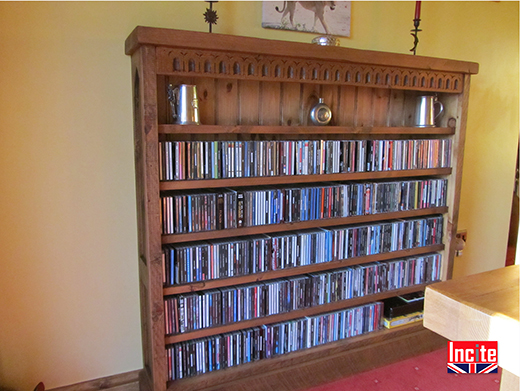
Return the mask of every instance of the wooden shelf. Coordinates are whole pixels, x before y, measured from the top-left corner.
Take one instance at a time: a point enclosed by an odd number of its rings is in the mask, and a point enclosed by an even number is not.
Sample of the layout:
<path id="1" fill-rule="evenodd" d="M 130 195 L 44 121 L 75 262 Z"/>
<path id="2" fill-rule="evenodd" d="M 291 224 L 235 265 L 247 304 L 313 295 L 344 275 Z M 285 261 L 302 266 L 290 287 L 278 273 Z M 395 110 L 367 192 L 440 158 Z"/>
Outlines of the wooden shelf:
<path id="1" fill-rule="evenodd" d="M 164 181 L 160 182 L 160 190 L 163 191 L 211 188 L 251 186 L 253 182 L 254 186 L 286 184 L 290 185 L 302 183 L 330 182 L 335 181 L 348 181 L 371 180 L 384 179 L 407 178 L 427 176 L 444 176 L 451 175 L 453 169 L 449 168 L 438 168 L 434 169 L 401 170 L 389 171 L 363 172 L 347 173 L 312 175 L 275 176 L 261 177 L 234 178 L 216 179 L 193 180 L 171 181 Z"/>
<path id="2" fill-rule="evenodd" d="M 391 297 L 418 291 L 423 290 L 428 284 L 421 284 L 408 287 L 379 293 L 326 304 L 278 314 L 229 324 L 217 327 L 202 329 L 180 334 L 166 336 L 165 341 L 166 345 L 221 334 L 263 325 L 277 323 L 309 316 L 317 315 L 323 313 L 331 312 L 385 299 Z"/>
<path id="3" fill-rule="evenodd" d="M 231 229 L 208 231 L 180 234 L 174 234 L 162 235 L 162 244 L 171 244 L 205 240 L 228 238 L 260 234 L 265 234 L 313 228 L 365 223 L 422 216 L 437 214 L 443 214 L 448 211 L 448 207 L 431 208 L 367 215 L 325 219 L 300 222 L 256 226 Z"/>
<path id="4" fill-rule="evenodd" d="M 376 127 L 368 126 L 280 126 L 240 125 L 185 125 L 161 124 L 159 127 L 159 134 L 176 134 L 180 135 L 199 134 L 261 134 L 284 135 L 314 135 L 318 134 L 345 135 L 425 135 L 447 136 L 455 133 L 454 128 L 446 127 L 386 127 L 380 126 Z"/>
<path id="5" fill-rule="evenodd" d="M 420 255 L 444 250 L 445 246 L 441 244 L 397 251 L 382 253 L 327 262 L 266 272 L 234 277 L 204 281 L 180 285 L 164 287 L 163 292 L 164 296 L 194 292 L 230 286 L 261 282 L 274 279 L 330 270 L 377 261 L 382 261 Z"/>

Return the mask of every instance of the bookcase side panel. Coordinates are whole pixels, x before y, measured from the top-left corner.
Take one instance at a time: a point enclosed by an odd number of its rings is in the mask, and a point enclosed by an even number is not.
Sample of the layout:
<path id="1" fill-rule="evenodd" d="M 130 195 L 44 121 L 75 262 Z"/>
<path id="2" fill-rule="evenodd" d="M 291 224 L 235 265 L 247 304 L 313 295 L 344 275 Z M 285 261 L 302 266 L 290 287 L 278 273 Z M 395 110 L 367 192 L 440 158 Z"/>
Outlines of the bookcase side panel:
<path id="1" fill-rule="evenodd" d="M 143 341 L 143 351 L 144 369 L 148 375 L 142 377 L 151 379 L 154 390 L 159 391 L 165 389 L 166 377 L 166 359 L 164 347 L 164 322 L 162 290 L 162 256 L 160 236 L 161 228 L 160 206 L 158 202 L 159 192 L 157 112 L 157 79 L 155 73 L 155 47 L 143 46 L 132 55 L 132 60 L 134 91 L 134 138 L 135 152 L 137 203 L 139 267 L 140 275 L 141 318 Z"/>
<path id="2" fill-rule="evenodd" d="M 445 269 L 443 275 L 445 279 L 451 279 L 453 271 L 453 265 L 455 254 L 455 237 L 457 231 L 462 177 L 465 140 L 468 106 L 469 102 L 470 74 L 464 76 L 463 93 L 455 95 L 447 95 L 442 97 L 446 112 L 444 119 L 450 127 L 452 123 L 452 117 L 456 121 L 455 126 L 456 132 L 452 139 L 452 164 L 453 170 L 448 183 L 448 205 L 449 209 L 445 234 L 446 254 L 444 263 Z"/>

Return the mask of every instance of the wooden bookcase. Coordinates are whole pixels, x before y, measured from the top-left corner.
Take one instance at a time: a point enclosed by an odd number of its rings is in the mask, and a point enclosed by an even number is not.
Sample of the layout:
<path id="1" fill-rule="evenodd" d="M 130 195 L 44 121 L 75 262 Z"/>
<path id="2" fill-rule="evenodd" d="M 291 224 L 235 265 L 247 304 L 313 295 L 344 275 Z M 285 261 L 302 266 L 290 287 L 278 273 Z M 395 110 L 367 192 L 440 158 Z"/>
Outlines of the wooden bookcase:
<path id="1" fill-rule="evenodd" d="M 302 389 L 428 351 L 442 343 L 441 339 L 417 324 L 389 330 L 382 330 L 259 361 L 179 380 L 169 381 L 166 348 L 169 344 L 351 307 L 422 289 L 424 284 L 222 326 L 174 335 L 165 335 L 164 297 L 335 269 L 341 267 L 437 252 L 442 254 L 442 280 L 451 278 L 455 250 L 452 239 L 456 234 L 470 75 L 478 73 L 478 64 L 442 59 L 224 35 L 143 27 L 137 27 L 126 40 L 126 53 L 132 57 L 132 70 L 141 308 L 144 369 L 141 376 L 141 388 L 148 390 L 279 390 Z M 162 235 L 161 193 L 172 190 L 185 191 L 267 185 L 271 186 L 356 181 L 399 180 L 426 178 L 447 178 L 447 206 L 387 213 L 189 233 Z M 232 239 L 253 235 L 438 215 L 444 216 L 443 239 L 441 244 L 249 275 L 169 286 L 163 286 L 163 245 L 217 239 Z M 159 141 L 306 140 L 365 140 L 452 139 L 451 167 L 387 171 L 242 178 L 163 181 L 159 179 Z M 173 125 L 167 95 L 167 84 L 193 84 L 197 85 L 201 125 Z M 446 109 L 436 128 L 417 128 L 412 125 L 417 95 L 426 93 L 437 94 Z M 328 126 L 313 126 L 308 119 L 310 107 L 321 97 L 332 108 L 333 120 Z"/>

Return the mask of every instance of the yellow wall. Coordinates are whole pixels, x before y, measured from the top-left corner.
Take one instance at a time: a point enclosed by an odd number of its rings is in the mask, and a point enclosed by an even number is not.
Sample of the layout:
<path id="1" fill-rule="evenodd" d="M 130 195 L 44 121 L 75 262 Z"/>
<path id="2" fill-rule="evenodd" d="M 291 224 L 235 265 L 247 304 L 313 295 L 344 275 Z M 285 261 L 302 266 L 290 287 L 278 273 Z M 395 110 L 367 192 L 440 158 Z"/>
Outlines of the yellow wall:
<path id="1" fill-rule="evenodd" d="M 28 391 L 41 380 L 50 388 L 138 369 L 142 366 L 139 318 L 130 72 L 130 59 L 124 55 L 123 41 L 136 25 L 208 31 L 201 15 L 209 4 L 202 2 L 0 2 L 0 385 Z M 423 2 L 419 54 L 480 62 L 480 74 L 472 79 L 460 222 L 460 227 L 468 230 L 469 242 L 463 257 L 456 259 L 455 275 L 467 274 L 503 266 L 505 255 L 518 133 L 518 2 Z M 412 2 L 352 2 L 352 38 L 342 38 L 342 46 L 409 53 L 414 6 Z M 261 2 L 221 2 L 214 4 L 220 18 L 214 32 L 309 42 L 314 35 L 261 29 Z"/>

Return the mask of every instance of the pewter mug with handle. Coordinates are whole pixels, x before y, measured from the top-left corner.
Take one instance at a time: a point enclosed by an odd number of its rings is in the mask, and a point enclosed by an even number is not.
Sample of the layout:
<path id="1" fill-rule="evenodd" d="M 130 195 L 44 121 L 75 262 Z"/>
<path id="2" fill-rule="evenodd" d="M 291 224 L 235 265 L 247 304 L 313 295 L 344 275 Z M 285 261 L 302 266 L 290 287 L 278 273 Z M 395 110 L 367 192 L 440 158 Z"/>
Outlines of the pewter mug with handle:
<path id="1" fill-rule="evenodd" d="M 442 103 L 438 101 L 436 96 L 428 95 L 424 96 L 420 96 L 417 98 L 417 102 L 415 120 L 415 127 L 435 127 L 435 119 L 440 116 L 443 112 L 444 108 Z M 439 111 L 435 116 L 435 106 L 437 103 L 439 106 Z"/>
<path id="2" fill-rule="evenodd" d="M 196 85 L 191 85 L 183 84 L 174 87 L 171 83 L 168 87 L 168 97 L 171 107 L 173 120 L 175 124 L 192 124 L 199 125 L 198 101 L 197 96 Z"/>

